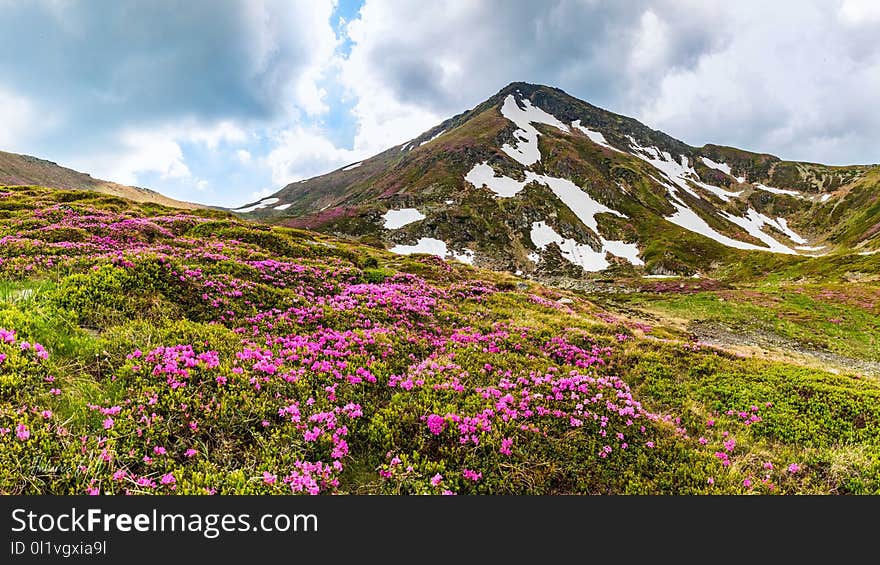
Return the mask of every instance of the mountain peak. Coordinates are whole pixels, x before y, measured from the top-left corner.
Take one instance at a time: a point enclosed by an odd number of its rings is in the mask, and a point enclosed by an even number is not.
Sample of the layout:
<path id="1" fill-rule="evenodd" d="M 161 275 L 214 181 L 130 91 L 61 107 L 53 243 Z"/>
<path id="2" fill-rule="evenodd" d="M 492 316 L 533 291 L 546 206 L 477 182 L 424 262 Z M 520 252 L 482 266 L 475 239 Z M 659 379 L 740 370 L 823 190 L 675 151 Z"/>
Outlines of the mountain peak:
<path id="1" fill-rule="evenodd" d="M 545 276 L 583 277 L 588 272 L 612 269 L 638 274 L 695 274 L 719 267 L 725 260 L 742 261 L 745 253 L 761 252 L 795 256 L 829 252 L 842 243 L 853 244 L 878 239 L 870 215 L 852 220 L 858 228 L 844 234 L 832 230 L 833 206 L 868 174 L 867 168 L 831 168 L 813 164 L 784 162 L 773 156 L 713 145 L 696 148 L 630 118 L 596 107 L 554 87 L 514 81 L 477 106 L 448 119 L 411 140 L 365 160 L 312 179 L 291 184 L 270 197 L 235 211 L 268 221 L 356 237 L 402 254 L 429 253 L 494 269 Z"/>
<path id="2" fill-rule="evenodd" d="M 543 90 L 552 91 L 563 94 L 567 94 L 565 92 L 558 88 L 545 85 L 520 81 L 510 83 L 497 92 L 496 96 L 500 96 L 509 94 L 518 93 L 526 97 L 531 96 L 534 92 Z"/>

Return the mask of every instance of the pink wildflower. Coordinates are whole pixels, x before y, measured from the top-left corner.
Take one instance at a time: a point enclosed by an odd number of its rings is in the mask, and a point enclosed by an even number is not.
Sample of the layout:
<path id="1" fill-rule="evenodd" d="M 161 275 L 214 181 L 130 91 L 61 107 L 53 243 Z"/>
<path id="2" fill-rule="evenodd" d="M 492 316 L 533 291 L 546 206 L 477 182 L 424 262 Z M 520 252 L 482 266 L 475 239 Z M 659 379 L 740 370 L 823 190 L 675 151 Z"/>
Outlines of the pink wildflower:
<path id="1" fill-rule="evenodd" d="M 432 414 L 427 417 L 427 424 L 430 431 L 433 435 L 438 435 L 444 431 L 446 424 L 445 419 L 441 416 L 434 414 Z"/>
<path id="2" fill-rule="evenodd" d="M 499 450 L 499 452 L 505 455 L 512 455 L 511 447 L 513 443 L 513 440 L 509 438 L 503 438 L 501 447 Z"/>

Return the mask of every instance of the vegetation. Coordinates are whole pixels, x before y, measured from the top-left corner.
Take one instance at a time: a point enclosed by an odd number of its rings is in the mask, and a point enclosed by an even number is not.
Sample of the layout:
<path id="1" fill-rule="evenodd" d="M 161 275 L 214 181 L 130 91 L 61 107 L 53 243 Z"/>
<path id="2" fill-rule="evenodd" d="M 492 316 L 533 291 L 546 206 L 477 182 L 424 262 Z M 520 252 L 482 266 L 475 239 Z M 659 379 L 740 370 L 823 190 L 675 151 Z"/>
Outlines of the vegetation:
<path id="1" fill-rule="evenodd" d="M 880 493 L 880 388 L 875 380 L 739 356 L 687 339 L 686 334 L 608 312 L 585 297 L 427 256 L 402 257 L 308 232 L 243 223 L 215 210 L 185 212 L 88 193 L 81 198 L 39 187 L 5 187 L 0 202 L 0 492 L 36 494 L 375 493 L 487 494 L 600 493 Z M 824 332 L 847 353 L 873 359 L 874 310 L 850 303 L 869 296 L 823 296 L 821 288 L 805 286 L 802 292 L 783 293 L 780 313 L 803 316 L 806 320 L 780 319 L 778 328 L 798 339 L 810 332 Z M 654 302 L 670 311 L 714 305 L 708 295 L 694 294 Z M 743 306 L 716 309 L 729 319 L 756 315 Z M 829 316 L 845 316 L 846 323 L 834 324 Z"/>

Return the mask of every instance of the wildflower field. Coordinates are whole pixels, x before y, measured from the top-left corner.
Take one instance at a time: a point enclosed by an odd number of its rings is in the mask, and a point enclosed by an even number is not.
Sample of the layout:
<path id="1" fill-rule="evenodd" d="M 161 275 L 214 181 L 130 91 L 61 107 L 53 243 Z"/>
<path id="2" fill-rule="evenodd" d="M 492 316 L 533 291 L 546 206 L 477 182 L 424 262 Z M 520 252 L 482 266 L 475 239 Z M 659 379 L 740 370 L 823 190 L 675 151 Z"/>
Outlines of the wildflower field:
<path id="1" fill-rule="evenodd" d="M 880 493 L 880 385 L 869 378 L 738 356 L 609 312 L 583 296 L 428 256 L 406 257 L 308 232 L 242 222 L 219 210 L 182 211 L 91 193 L 28 187 L 0 187 L 0 492 L 8 494 L 565 494 Z"/>

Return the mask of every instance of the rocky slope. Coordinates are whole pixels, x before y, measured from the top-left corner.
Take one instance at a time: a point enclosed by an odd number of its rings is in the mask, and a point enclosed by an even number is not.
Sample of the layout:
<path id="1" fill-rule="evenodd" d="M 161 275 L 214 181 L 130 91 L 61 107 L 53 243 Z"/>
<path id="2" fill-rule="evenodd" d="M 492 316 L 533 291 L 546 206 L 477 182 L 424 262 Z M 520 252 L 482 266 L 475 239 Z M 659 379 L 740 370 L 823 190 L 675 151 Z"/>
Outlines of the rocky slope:
<path id="1" fill-rule="evenodd" d="M 705 274 L 758 254 L 770 261 L 797 262 L 806 257 L 840 253 L 870 253 L 880 248 L 880 166 L 836 167 L 780 160 L 774 156 L 714 145 L 695 148 L 635 120 L 600 109 L 554 88 L 514 82 L 477 107 L 447 120 L 411 141 L 331 173 L 288 185 L 270 197 L 235 210 L 250 219 L 350 236 L 403 254 L 425 252 L 486 267 L 524 274 L 577 277 L 603 270 L 633 274 Z"/>

